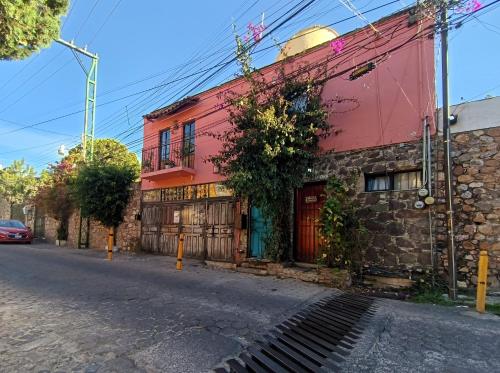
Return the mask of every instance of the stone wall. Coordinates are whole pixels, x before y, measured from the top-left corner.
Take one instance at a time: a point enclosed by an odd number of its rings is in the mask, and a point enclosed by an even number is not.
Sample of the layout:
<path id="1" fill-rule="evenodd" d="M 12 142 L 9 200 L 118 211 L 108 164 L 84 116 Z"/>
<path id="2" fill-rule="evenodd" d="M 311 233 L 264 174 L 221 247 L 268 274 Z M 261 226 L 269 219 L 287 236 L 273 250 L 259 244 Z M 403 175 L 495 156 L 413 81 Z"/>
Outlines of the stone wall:
<path id="1" fill-rule="evenodd" d="M 10 219 L 11 211 L 11 207 L 9 203 L 4 198 L 0 197 L 0 219 Z"/>
<path id="2" fill-rule="evenodd" d="M 134 251 L 139 248 L 140 236 L 140 221 L 135 218 L 140 212 L 141 193 L 139 184 L 135 184 L 133 193 L 124 215 L 124 221 L 117 229 L 115 233 L 116 246 L 125 251 Z M 108 230 L 97 221 L 91 220 L 90 224 L 89 245 L 90 248 L 100 249 L 105 250 L 107 244 Z M 79 211 L 75 211 L 70 218 L 69 223 L 68 242 L 68 246 L 76 248 L 78 246 L 79 224 Z M 55 219 L 46 216 L 45 223 L 45 236 L 50 243 L 56 241 L 56 234 L 58 223 Z"/>
<path id="3" fill-rule="evenodd" d="M 422 142 L 408 143 L 348 152 L 334 153 L 324 156 L 315 167 L 313 180 L 324 180 L 333 175 L 345 176 L 352 172 L 358 173 L 357 197 L 360 207 L 360 213 L 369 232 L 369 241 L 364 254 L 364 264 L 369 268 L 381 268 L 398 273 L 430 267 L 433 261 L 431 232 L 434 233 L 434 207 L 428 207 L 422 210 L 414 208 L 414 203 L 418 199 L 417 190 L 373 192 L 365 192 L 365 174 L 378 174 L 386 172 L 414 171 L 422 168 Z"/>
<path id="4" fill-rule="evenodd" d="M 489 254 L 489 270 L 488 283 L 490 287 L 500 288 L 500 127 L 453 134 L 453 179 L 455 215 L 455 234 L 457 250 L 457 258 L 459 287 L 468 287 L 477 283 L 477 266 L 480 250 L 486 250 Z"/>

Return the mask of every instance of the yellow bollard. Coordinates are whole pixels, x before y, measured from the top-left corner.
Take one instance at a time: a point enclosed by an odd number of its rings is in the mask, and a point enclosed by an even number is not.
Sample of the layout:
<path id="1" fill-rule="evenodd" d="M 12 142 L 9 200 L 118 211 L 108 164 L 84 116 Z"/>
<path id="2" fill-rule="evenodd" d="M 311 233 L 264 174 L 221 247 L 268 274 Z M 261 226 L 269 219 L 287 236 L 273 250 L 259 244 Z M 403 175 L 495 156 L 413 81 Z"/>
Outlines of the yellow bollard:
<path id="1" fill-rule="evenodd" d="M 113 252 L 114 234 L 114 230 L 113 228 L 109 228 L 108 235 L 108 250 L 107 259 L 111 261 L 113 256 Z"/>
<path id="2" fill-rule="evenodd" d="M 177 260 L 176 269 L 178 270 L 182 270 L 183 266 L 182 261 L 183 254 L 183 250 L 184 234 L 182 233 L 180 233 L 179 238 L 178 249 Z"/>
<path id="3" fill-rule="evenodd" d="M 480 251 L 480 255 L 478 269 L 477 292 L 476 306 L 476 310 L 481 313 L 485 313 L 486 289 L 487 283 L 488 261 L 488 251 Z"/>

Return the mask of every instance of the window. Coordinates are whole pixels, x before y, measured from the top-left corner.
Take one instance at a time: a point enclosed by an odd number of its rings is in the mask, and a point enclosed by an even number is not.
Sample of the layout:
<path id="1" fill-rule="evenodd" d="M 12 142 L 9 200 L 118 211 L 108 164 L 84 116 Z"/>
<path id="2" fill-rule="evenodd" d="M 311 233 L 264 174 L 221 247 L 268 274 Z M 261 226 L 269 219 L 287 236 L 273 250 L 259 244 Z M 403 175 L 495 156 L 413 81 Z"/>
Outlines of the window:
<path id="1" fill-rule="evenodd" d="M 182 162 L 183 166 L 193 168 L 194 166 L 195 137 L 195 124 L 196 123 L 192 122 L 184 125 L 183 134 Z"/>
<path id="2" fill-rule="evenodd" d="M 162 169 L 171 167 L 172 165 L 170 154 L 170 130 L 165 130 L 167 131 L 162 131 L 160 134 L 160 168 Z"/>
<path id="3" fill-rule="evenodd" d="M 394 174 L 394 190 L 406 190 L 417 189 L 422 186 L 422 182 L 421 171 L 413 171 L 411 172 L 402 172 Z"/>
<path id="4" fill-rule="evenodd" d="M 383 191 L 390 190 L 390 176 L 388 175 L 367 175 L 366 178 L 366 191 Z"/>
<path id="5" fill-rule="evenodd" d="M 416 189 L 420 188 L 422 185 L 422 174 L 420 170 L 415 171 L 402 172 L 373 175 L 369 174 L 365 175 L 365 192 L 386 191 L 392 190 L 397 191 Z"/>
<path id="6" fill-rule="evenodd" d="M 291 107 L 292 111 L 299 113 L 303 113 L 306 111 L 308 102 L 308 97 L 306 93 L 303 93 L 293 99 Z"/>

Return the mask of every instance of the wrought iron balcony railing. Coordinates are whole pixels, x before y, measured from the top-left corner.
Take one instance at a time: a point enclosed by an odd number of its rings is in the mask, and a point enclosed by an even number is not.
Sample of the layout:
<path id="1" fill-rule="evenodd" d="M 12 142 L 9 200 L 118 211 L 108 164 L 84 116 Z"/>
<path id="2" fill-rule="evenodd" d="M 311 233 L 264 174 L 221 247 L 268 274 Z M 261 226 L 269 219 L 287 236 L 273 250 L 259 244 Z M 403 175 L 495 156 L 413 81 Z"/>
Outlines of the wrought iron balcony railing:
<path id="1" fill-rule="evenodd" d="M 142 173 L 148 173 L 176 167 L 194 168 L 195 151 L 195 147 L 193 143 L 179 142 L 172 142 L 172 143 L 154 147 L 146 148 L 142 149 Z"/>

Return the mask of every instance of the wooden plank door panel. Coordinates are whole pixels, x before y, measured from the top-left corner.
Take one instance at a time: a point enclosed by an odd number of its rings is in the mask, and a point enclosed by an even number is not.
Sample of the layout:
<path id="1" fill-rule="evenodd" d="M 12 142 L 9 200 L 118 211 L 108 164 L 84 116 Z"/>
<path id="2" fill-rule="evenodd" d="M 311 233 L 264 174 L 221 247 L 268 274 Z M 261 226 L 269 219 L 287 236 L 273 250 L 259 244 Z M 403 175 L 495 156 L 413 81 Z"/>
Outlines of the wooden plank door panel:
<path id="1" fill-rule="evenodd" d="M 182 208 L 182 206 L 178 204 L 165 204 L 162 206 L 163 212 L 162 217 L 160 237 L 160 253 L 171 256 L 176 256 L 178 248 L 178 241 L 180 225 L 180 220 L 176 222 L 175 220 L 176 212 L 177 212 L 179 219 Z"/>
<path id="2" fill-rule="evenodd" d="M 142 250 L 149 252 L 158 252 L 159 232 L 159 227 L 161 220 L 161 205 L 155 204 L 148 204 L 143 206 L 141 216 L 141 244 Z"/>
<path id="3" fill-rule="evenodd" d="M 234 201 L 220 200 L 222 201 L 212 201 L 208 203 L 207 214 L 207 259 L 211 260 L 232 261 L 233 259 L 234 225 Z"/>
<path id="4" fill-rule="evenodd" d="M 320 211 L 324 204 L 325 199 L 324 188 L 324 184 L 309 184 L 296 191 L 296 219 L 295 223 L 296 229 L 295 252 L 295 259 L 300 262 L 314 263 L 318 255 L 320 243 L 319 232 L 319 221 Z"/>
<path id="5" fill-rule="evenodd" d="M 205 202 L 199 202 L 197 203 L 187 204 L 182 207 L 182 231 L 184 234 L 184 257 L 193 258 L 203 259 L 205 255 L 204 235 L 205 215 Z"/>

